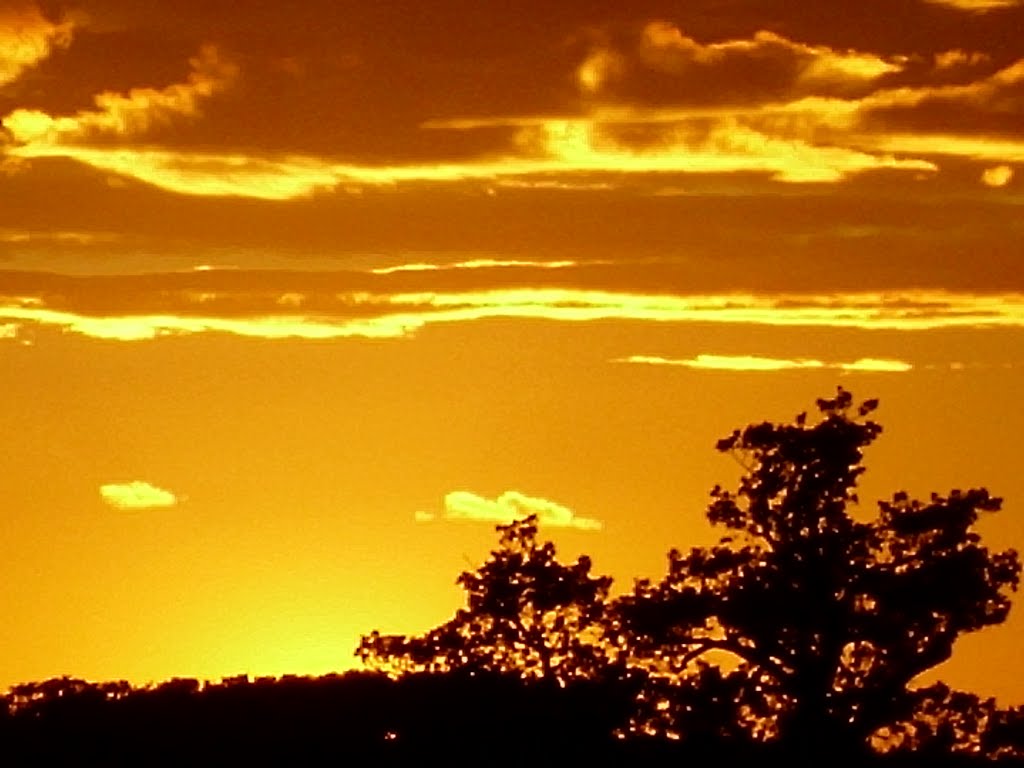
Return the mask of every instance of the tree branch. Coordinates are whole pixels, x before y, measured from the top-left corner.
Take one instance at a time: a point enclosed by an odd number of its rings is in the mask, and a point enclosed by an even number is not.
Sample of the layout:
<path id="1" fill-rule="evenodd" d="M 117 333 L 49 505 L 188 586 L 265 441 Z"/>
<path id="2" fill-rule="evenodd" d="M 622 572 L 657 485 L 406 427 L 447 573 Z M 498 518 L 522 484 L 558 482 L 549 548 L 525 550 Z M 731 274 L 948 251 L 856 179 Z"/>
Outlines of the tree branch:
<path id="1" fill-rule="evenodd" d="M 780 679 L 787 677 L 791 673 L 781 663 L 754 648 L 744 646 L 735 641 L 727 639 L 709 639 L 699 640 L 697 645 L 685 653 L 680 660 L 683 667 L 708 651 L 715 650 L 722 650 L 733 654 L 756 666 L 761 667 Z"/>

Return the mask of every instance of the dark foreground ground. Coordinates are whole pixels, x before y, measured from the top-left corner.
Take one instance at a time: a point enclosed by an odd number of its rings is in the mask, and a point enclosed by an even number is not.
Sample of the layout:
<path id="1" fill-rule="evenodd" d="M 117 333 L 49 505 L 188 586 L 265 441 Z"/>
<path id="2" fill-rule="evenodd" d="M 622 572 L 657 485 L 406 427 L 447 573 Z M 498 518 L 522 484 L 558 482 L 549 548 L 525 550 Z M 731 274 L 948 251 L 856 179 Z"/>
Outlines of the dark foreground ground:
<path id="1" fill-rule="evenodd" d="M 137 689 L 123 683 L 92 684 L 67 678 L 18 686 L 6 697 L 6 708 L 0 708 L 0 766 L 45 765 L 187 766 L 224 765 L 567 766 L 770 765 L 890 766 L 894 768 L 991 765 L 969 756 L 911 755 L 860 758 L 847 754 L 807 756 L 798 745 L 767 747 L 708 737 L 681 742 L 655 738 L 622 738 L 612 733 L 629 716 L 621 699 L 589 686 L 561 689 L 525 685 L 506 678 L 454 679 L 450 676 L 414 675 L 397 680 L 369 672 L 317 678 L 233 679 L 205 686 L 193 680 L 174 680 L 156 687 Z M 998 765 L 1020 765 L 1001 760 Z"/>

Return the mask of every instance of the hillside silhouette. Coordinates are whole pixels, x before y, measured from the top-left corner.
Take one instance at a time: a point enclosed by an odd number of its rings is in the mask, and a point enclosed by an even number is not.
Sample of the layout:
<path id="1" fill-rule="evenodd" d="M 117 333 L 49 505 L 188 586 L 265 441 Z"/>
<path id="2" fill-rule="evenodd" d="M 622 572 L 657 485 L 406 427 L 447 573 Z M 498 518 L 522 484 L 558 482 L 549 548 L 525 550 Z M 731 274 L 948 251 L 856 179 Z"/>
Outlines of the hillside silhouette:
<path id="1" fill-rule="evenodd" d="M 878 401 L 857 402 L 841 387 L 835 397 L 818 399 L 815 418 L 803 413 L 787 424 L 753 423 L 719 441 L 716 448 L 735 457 L 744 470 L 736 489 L 713 488 L 706 518 L 723 532 L 715 546 L 669 551 L 666 574 L 613 597 L 611 578 L 593 574 L 589 557 L 563 564 L 551 542 L 541 541 L 535 516 L 498 526 L 499 544 L 482 566 L 457 577 L 467 602 L 450 620 L 418 636 L 367 634 L 356 651 L 366 671 L 315 678 L 230 678 L 215 684 L 179 679 L 144 688 L 63 678 L 14 686 L 0 705 L 0 762 L 15 765 L 42 762 L 128 764 L 409 764 L 430 760 L 449 765 L 661 765 L 670 763 L 760 765 L 766 760 L 792 765 L 912 766 L 1024 765 L 1024 708 L 1000 709 L 995 701 L 939 683 L 919 688 L 913 681 L 950 657 L 956 638 L 1005 621 L 1022 567 L 1016 551 L 990 552 L 975 529 L 980 515 L 998 513 L 1002 501 L 980 488 L 933 494 L 924 502 L 897 491 L 871 518 L 858 511 L 857 482 L 864 470 L 863 453 L 882 430 L 872 418 Z"/>

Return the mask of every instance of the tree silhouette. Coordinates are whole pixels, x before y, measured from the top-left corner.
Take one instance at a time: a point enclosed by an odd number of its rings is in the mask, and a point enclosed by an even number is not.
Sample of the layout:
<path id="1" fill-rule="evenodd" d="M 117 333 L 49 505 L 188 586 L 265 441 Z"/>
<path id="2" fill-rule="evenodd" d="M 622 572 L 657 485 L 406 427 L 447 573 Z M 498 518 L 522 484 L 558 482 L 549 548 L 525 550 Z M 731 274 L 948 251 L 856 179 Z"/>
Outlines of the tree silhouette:
<path id="1" fill-rule="evenodd" d="M 950 657 L 956 637 L 1003 621 L 1021 569 L 1016 552 L 989 552 L 974 529 L 979 513 L 998 511 L 1001 502 L 979 488 L 917 502 L 898 492 L 871 516 L 856 509 L 862 454 L 882 429 L 869 418 L 878 402 L 855 403 L 842 388 L 835 398 L 817 401 L 821 416 L 811 424 L 803 413 L 792 424 L 753 424 L 720 441 L 717 448 L 736 457 L 745 469 L 736 492 L 714 488 L 707 518 L 727 531 L 716 546 L 669 552 L 669 573 L 658 582 L 638 581 L 631 592 L 613 601 L 610 577 L 592 575 L 588 557 L 562 564 L 551 542 L 539 543 L 536 517 L 498 526 L 499 544 L 482 566 L 458 576 L 467 604 L 450 621 L 418 637 L 366 635 L 357 652 L 373 670 L 313 678 L 227 678 L 216 684 L 181 678 L 136 689 L 125 682 L 95 683 L 68 677 L 14 686 L 0 700 L 0 752 L 3 765 L 182 765 L 350 763 L 360 765 L 446 764 L 541 765 L 824 765 L 951 768 L 1024 765 L 1024 707 L 1007 709 L 941 683 L 914 688 L 914 678 Z M 891 754 L 869 755 L 874 744 Z"/>
<path id="2" fill-rule="evenodd" d="M 619 643 L 609 603 L 610 576 L 591 576 L 591 560 L 584 555 L 571 565 L 558 562 L 554 544 L 537 542 L 537 516 L 495 527 L 500 535 L 499 546 L 478 570 L 463 572 L 456 581 L 466 592 L 467 607 L 458 611 L 450 621 L 418 637 L 373 634 L 363 637 L 357 653 L 368 667 L 389 672 L 439 671 L 476 671 L 514 674 L 527 679 L 545 680 L 563 685 L 571 681 L 626 676 L 626 656 Z"/>
<path id="3" fill-rule="evenodd" d="M 482 743 L 505 742 L 506 757 L 513 764 L 564 764 L 566 760 L 590 762 L 622 747 L 612 734 L 628 724 L 646 677 L 641 670 L 630 667 L 609 597 L 611 577 L 591 575 L 591 561 L 585 555 L 570 565 L 559 562 L 552 542 L 537 542 L 537 516 L 498 526 L 499 545 L 479 569 L 462 573 L 456 582 L 466 591 L 466 605 L 449 621 L 420 636 L 381 635 L 378 631 L 363 637 L 357 652 L 366 666 L 408 682 L 441 682 L 433 701 L 437 715 L 458 722 L 458 750 L 468 749 L 469 739 Z M 415 735 L 434 719 L 420 715 L 416 724 L 402 724 L 399 738 L 418 742 Z M 488 722 L 474 724 L 468 737 L 465 724 L 475 719 L 465 711 L 468 704 L 476 713 L 486 712 Z M 444 729 L 429 724 L 433 736 Z"/>
<path id="4" fill-rule="evenodd" d="M 915 677 L 949 658 L 958 635 L 1004 621 L 1010 606 L 1008 594 L 1018 583 L 1020 564 L 1015 551 L 989 552 L 973 527 L 980 513 L 998 511 L 1001 502 L 983 489 L 959 490 L 920 503 L 901 492 L 881 503 L 873 520 L 854 513 L 863 451 L 882 430 L 869 416 L 878 404 L 873 399 L 854 407 L 852 395 L 840 388 L 835 398 L 817 400 L 821 418 L 810 424 L 802 413 L 790 424 L 754 423 L 718 442 L 717 449 L 737 457 L 745 471 L 736 492 L 714 487 L 706 517 L 729 531 L 716 546 L 669 552 L 668 574 L 659 582 L 640 580 L 618 606 L 634 654 L 653 666 L 684 678 L 711 652 L 727 655 L 732 666 L 732 721 L 757 738 L 791 746 L 810 762 L 867 752 L 872 739 L 893 733 L 924 734 L 925 727 L 907 725 L 916 719 L 970 725 L 971 707 L 931 689 L 914 691 L 909 685 Z"/>

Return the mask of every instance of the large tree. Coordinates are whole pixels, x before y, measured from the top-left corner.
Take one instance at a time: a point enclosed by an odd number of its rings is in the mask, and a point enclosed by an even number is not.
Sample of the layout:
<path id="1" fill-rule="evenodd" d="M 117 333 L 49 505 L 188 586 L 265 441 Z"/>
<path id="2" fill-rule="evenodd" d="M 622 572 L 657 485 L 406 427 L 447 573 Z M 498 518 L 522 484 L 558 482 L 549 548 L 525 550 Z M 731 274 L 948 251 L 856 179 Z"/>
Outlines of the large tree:
<path id="1" fill-rule="evenodd" d="M 874 516 L 860 512 L 855 487 L 862 472 L 863 451 L 882 430 L 870 417 L 878 401 L 855 404 L 851 395 L 840 388 L 835 398 L 817 400 L 820 418 L 809 421 L 804 413 L 788 424 L 754 423 L 718 442 L 718 450 L 735 456 L 745 470 L 736 491 L 714 488 L 707 518 L 727 531 L 716 546 L 669 552 L 668 574 L 658 582 L 640 581 L 619 605 L 635 657 L 685 680 L 713 651 L 732 673 L 733 705 L 730 718 L 756 737 L 795 747 L 811 760 L 868 750 L 872 736 L 907 731 L 908 723 L 939 701 L 934 692 L 913 690 L 912 680 L 950 657 L 956 637 L 1003 621 L 1010 607 L 1009 592 L 1016 587 L 1021 566 L 1015 551 L 992 552 L 982 545 L 974 526 L 980 513 L 998 511 L 1001 502 L 983 489 L 959 490 L 921 502 L 901 492 L 880 503 Z"/>

